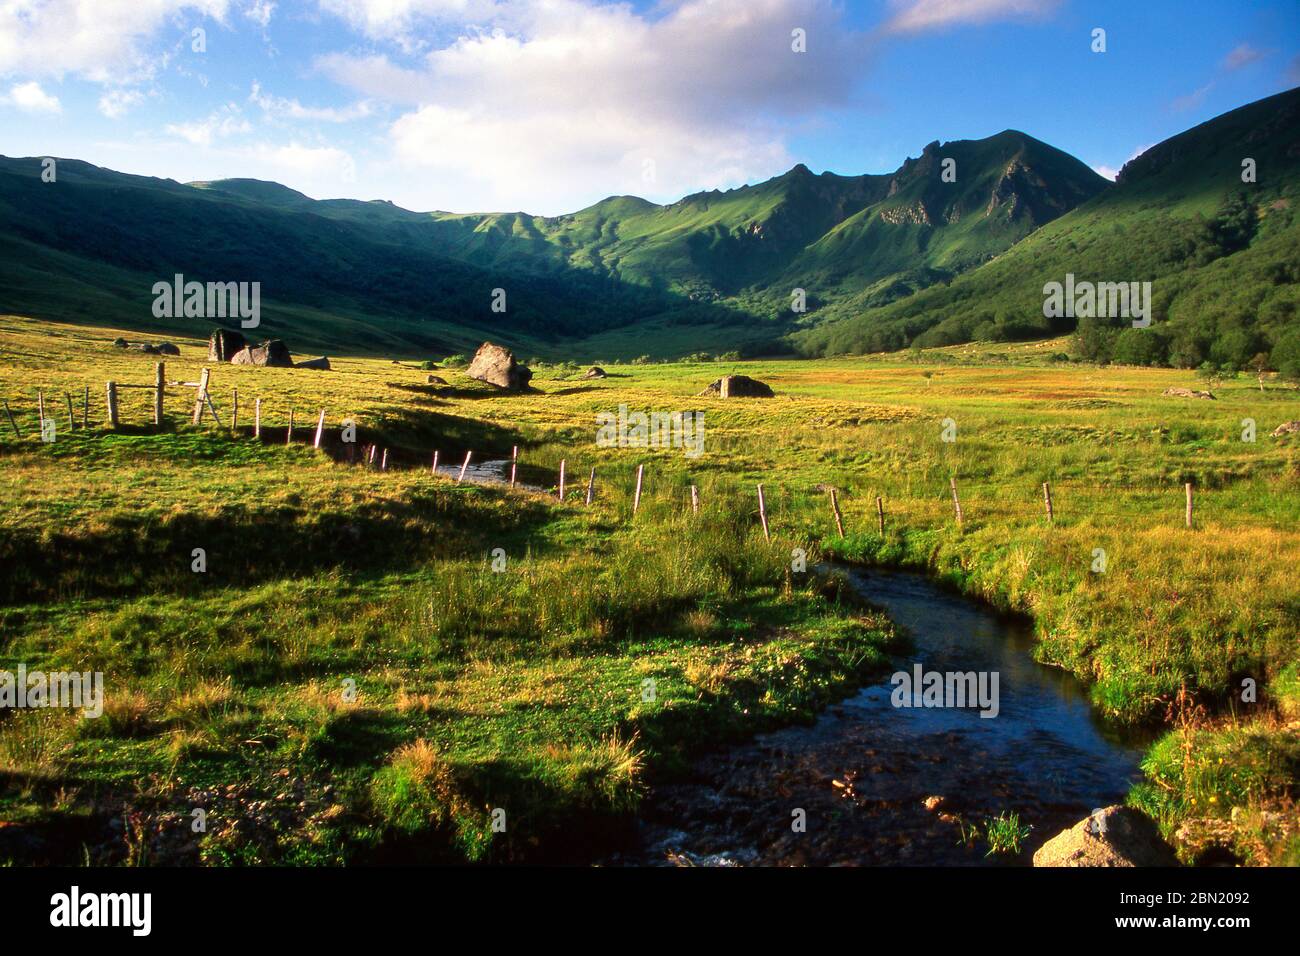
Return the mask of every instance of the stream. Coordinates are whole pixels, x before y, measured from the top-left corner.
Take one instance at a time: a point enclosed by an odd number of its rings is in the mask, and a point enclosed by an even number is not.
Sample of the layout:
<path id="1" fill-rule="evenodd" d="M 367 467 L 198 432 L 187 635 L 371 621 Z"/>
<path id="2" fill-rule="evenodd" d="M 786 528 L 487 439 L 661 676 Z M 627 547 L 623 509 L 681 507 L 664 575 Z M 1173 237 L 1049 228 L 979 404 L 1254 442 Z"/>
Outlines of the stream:
<path id="1" fill-rule="evenodd" d="M 896 707 L 890 700 L 896 686 L 887 678 L 828 708 L 814 724 L 783 729 L 699 759 L 687 781 L 660 786 L 647 798 L 638 825 L 636 846 L 605 862 L 614 865 L 1028 865 L 1035 848 L 1097 809 L 1121 801 L 1136 778 L 1145 740 L 1104 727 L 1090 706 L 1085 686 L 1066 672 L 1033 661 L 1032 625 L 1027 619 L 1004 616 L 913 573 L 841 567 L 853 590 L 910 632 L 914 648 L 894 661 L 896 671 L 982 672 L 998 674 L 998 716 L 981 718 L 979 707 Z M 965 840 L 963 829 L 1006 811 L 1014 812 L 1031 828 L 1022 853 L 989 856 L 985 839 Z M 806 811 L 806 832 L 793 832 L 793 809 Z"/>

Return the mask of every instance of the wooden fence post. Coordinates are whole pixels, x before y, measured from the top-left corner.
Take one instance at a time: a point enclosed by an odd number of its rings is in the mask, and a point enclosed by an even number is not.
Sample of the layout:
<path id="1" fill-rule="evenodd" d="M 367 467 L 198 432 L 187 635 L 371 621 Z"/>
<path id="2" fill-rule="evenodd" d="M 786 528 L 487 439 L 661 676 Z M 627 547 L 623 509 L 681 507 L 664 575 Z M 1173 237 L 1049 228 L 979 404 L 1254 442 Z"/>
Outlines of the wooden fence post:
<path id="1" fill-rule="evenodd" d="M 759 514 L 764 534 L 766 540 L 770 542 L 770 537 L 765 507 L 765 502 L 762 483 L 758 483 L 757 487 L 759 508 Z"/>
<path id="2" fill-rule="evenodd" d="M 291 444 L 294 425 L 294 411 L 291 407 L 289 418 L 286 439 L 286 445 Z"/>
<path id="3" fill-rule="evenodd" d="M 200 380 L 197 389 L 196 399 L 193 411 L 192 424 L 197 425 L 201 423 L 202 416 L 210 374 L 210 370 L 204 366 L 201 372 Z"/>
<path id="4" fill-rule="evenodd" d="M 560 465 L 559 471 L 558 494 L 558 498 L 560 502 L 564 502 L 565 496 L 566 464 L 566 460 L 562 459 Z"/>
<path id="5" fill-rule="evenodd" d="M 4 403 L 4 410 L 10 424 L 17 438 L 22 438 L 21 433 L 17 425 L 6 400 Z"/>
<path id="6" fill-rule="evenodd" d="M 107 410 L 109 427 L 114 428 L 118 428 L 118 416 L 117 387 L 115 382 L 108 381 L 106 391 Z"/>
<path id="7" fill-rule="evenodd" d="M 876 496 L 876 504 L 878 516 L 878 529 L 879 535 L 883 537 L 885 532 L 885 523 L 883 503 L 883 498 L 880 496 Z"/>
<path id="8" fill-rule="evenodd" d="M 321 445 L 325 420 L 325 409 L 322 408 L 320 411 L 313 444 L 313 449 L 319 449 Z"/>
<path id="9" fill-rule="evenodd" d="M 836 488 L 830 488 L 830 499 L 831 507 L 839 537 L 844 539 L 844 532 L 841 512 L 838 505 Z"/>
<path id="10" fill-rule="evenodd" d="M 69 432 L 75 431 L 75 419 L 73 411 L 72 399 L 69 393 L 65 392 L 65 397 L 69 422 Z"/>
<path id="11" fill-rule="evenodd" d="M 43 436 L 44 432 L 45 411 L 43 396 L 43 392 L 38 389 L 38 430 Z"/>
<path id="12" fill-rule="evenodd" d="M 389 450 L 386 448 L 384 448 L 382 454 L 380 468 L 381 471 L 386 471 L 387 467 L 387 463 Z"/>
<path id="13" fill-rule="evenodd" d="M 512 446 L 512 452 L 510 476 L 509 487 L 513 489 L 516 482 L 516 476 L 518 453 L 518 446 Z"/>
<path id="14" fill-rule="evenodd" d="M 693 484 L 690 486 L 691 491 L 692 514 L 698 514 L 699 510 L 699 495 L 697 486 Z"/>
<path id="15" fill-rule="evenodd" d="M 642 492 L 644 464 L 638 465 L 634 495 L 634 500 L 633 515 L 635 516 L 638 510 Z"/>
<path id="16" fill-rule="evenodd" d="M 261 420 L 262 398 L 255 399 L 255 414 L 254 437 L 260 439 L 261 437 Z"/>
<path id="17" fill-rule="evenodd" d="M 950 478 L 950 485 L 952 497 L 954 505 L 956 522 L 960 529 L 963 524 L 963 514 L 958 494 L 955 476 Z"/>
<path id="18" fill-rule="evenodd" d="M 585 502 L 586 507 L 592 504 L 594 497 L 594 486 L 595 468 L 593 465 L 590 472 L 586 493 Z"/>
<path id="19" fill-rule="evenodd" d="M 439 453 L 436 449 L 432 456 L 431 473 L 436 477 L 439 457 Z"/>
<path id="20" fill-rule="evenodd" d="M 84 386 L 83 403 L 83 430 L 89 430 L 89 386 Z"/>
<path id="21" fill-rule="evenodd" d="M 1192 482 L 1185 482 L 1186 508 L 1186 513 L 1185 517 L 1186 527 L 1190 529 L 1193 528 L 1193 486 Z"/>
<path id="22" fill-rule="evenodd" d="M 155 366 L 154 426 L 161 426 L 163 422 L 164 392 L 165 386 L 165 363 L 159 362 Z"/>
<path id="23" fill-rule="evenodd" d="M 1054 522 L 1054 512 L 1051 494 L 1050 483 L 1044 481 L 1043 488 L 1047 520 L 1050 524 Z"/>
<path id="24" fill-rule="evenodd" d="M 237 432 L 238 424 L 239 403 L 238 398 L 238 390 L 237 387 L 233 389 L 232 404 L 232 435 Z"/>
<path id="25" fill-rule="evenodd" d="M 472 451 L 467 451 L 457 479 L 457 483 L 460 483 L 463 479 L 471 459 Z"/>

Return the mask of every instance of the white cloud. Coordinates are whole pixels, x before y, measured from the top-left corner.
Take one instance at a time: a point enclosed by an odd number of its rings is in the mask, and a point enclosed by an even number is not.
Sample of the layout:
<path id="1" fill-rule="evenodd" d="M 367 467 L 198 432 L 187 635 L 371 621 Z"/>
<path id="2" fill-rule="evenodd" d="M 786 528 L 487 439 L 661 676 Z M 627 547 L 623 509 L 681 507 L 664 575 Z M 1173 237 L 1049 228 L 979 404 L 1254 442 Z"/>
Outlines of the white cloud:
<path id="1" fill-rule="evenodd" d="M 188 123 L 168 124 L 165 128 L 169 134 L 179 137 L 196 146 L 210 146 L 214 140 L 251 132 L 252 128 L 248 121 L 242 117 L 238 106 L 234 104 L 227 104 L 203 120 Z"/>
<path id="2" fill-rule="evenodd" d="M 1248 43 L 1241 43 L 1226 55 L 1221 64 L 1221 68 L 1227 71 L 1234 71 L 1264 58 L 1265 54 Z"/>
<path id="3" fill-rule="evenodd" d="M 296 120 L 321 121 L 335 123 L 348 122 L 369 117 L 374 111 L 373 104 L 366 100 L 359 101 L 349 106 L 341 108 L 327 107 L 305 107 L 298 100 L 273 96 L 263 91 L 259 83 L 254 80 L 248 101 L 255 103 L 266 113 L 275 118 L 284 118 Z"/>
<path id="4" fill-rule="evenodd" d="M 903 33 L 939 29 L 954 25 L 986 23 L 993 20 L 1017 17 L 1038 17 L 1051 12 L 1058 4 L 1060 0 L 891 0 L 896 12 L 883 29 L 889 33 Z"/>
<path id="5" fill-rule="evenodd" d="M 246 18 L 256 23 L 264 29 L 269 26 L 276 5 L 268 0 L 254 0 L 243 12 Z"/>
<path id="6" fill-rule="evenodd" d="M 545 214 L 567 211 L 618 191 L 671 199 L 695 189 L 736 185 L 779 172 L 793 164 L 784 145 L 789 132 L 851 102 L 865 57 L 865 43 L 842 23 L 839 6 L 827 0 L 688 0 L 643 17 L 627 5 L 596 5 L 580 0 L 555 0 L 489 7 L 469 0 L 466 6 L 488 10 L 489 20 L 418 59 L 416 67 L 401 66 L 383 55 L 325 57 L 318 65 L 333 78 L 372 97 L 408 104 L 412 109 L 391 125 L 390 138 L 399 167 L 412 175 L 421 169 L 438 172 L 420 206 L 454 194 L 466 208 L 524 208 Z M 411 22 L 414 9 L 442 11 L 448 4 L 396 1 L 392 4 L 346 3 L 369 16 L 377 29 Z M 791 30 L 806 30 L 808 53 L 792 52 Z M 538 195 L 547 196 L 546 209 L 535 208 Z"/>
<path id="7" fill-rule="evenodd" d="M 45 0 L 11 0 L 0 4 L 0 75 L 52 76 L 77 75 L 100 83 L 152 75 L 158 63 L 143 47 L 167 23 L 188 18 L 181 26 L 205 16 L 223 20 L 231 0 Z"/>
<path id="8" fill-rule="evenodd" d="M 98 107 L 101 113 L 108 118 L 115 119 L 120 117 L 133 107 L 143 101 L 144 97 L 139 91 L 126 89 L 114 89 L 105 93 L 99 98 Z"/>
<path id="9" fill-rule="evenodd" d="M 1199 107 L 1215 86 L 1215 81 L 1210 81 L 1191 93 L 1177 98 L 1172 102 L 1171 107 L 1174 111 L 1181 112 Z"/>
<path id="10" fill-rule="evenodd" d="M 47 94 L 36 81 L 13 85 L 7 94 L 0 95 L 0 104 L 14 107 L 24 112 L 35 114 L 57 114 L 62 112 L 62 106 L 57 96 Z"/>
<path id="11" fill-rule="evenodd" d="M 1092 167 L 1097 174 L 1109 180 L 1114 181 L 1118 174 L 1118 170 L 1110 166 L 1102 164 Z"/>
<path id="12" fill-rule="evenodd" d="M 331 146 L 313 147 L 293 142 L 287 145 L 272 146 L 264 145 L 253 148 L 245 153 L 254 163 L 280 171 L 279 176 L 304 184 L 323 181 L 346 185 L 356 182 L 356 163 L 347 151 Z"/>

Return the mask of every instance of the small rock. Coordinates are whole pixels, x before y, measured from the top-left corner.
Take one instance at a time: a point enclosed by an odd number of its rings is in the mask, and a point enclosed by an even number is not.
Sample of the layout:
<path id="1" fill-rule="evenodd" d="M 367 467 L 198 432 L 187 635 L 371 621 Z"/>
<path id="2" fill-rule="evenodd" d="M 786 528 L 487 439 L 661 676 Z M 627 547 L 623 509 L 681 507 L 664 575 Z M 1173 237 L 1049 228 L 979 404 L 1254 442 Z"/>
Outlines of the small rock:
<path id="1" fill-rule="evenodd" d="M 1272 433 L 1272 437 L 1279 437 L 1286 434 L 1300 433 L 1300 421 L 1288 421 L 1279 425 Z"/>
<path id="2" fill-rule="evenodd" d="M 1202 391 L 1179 387 L 1169 387 L 1163 394 L 1167 396 L 1209 400 L 1216 400 L 1215 396 L 1211 393 L 1207 391 Z"/>

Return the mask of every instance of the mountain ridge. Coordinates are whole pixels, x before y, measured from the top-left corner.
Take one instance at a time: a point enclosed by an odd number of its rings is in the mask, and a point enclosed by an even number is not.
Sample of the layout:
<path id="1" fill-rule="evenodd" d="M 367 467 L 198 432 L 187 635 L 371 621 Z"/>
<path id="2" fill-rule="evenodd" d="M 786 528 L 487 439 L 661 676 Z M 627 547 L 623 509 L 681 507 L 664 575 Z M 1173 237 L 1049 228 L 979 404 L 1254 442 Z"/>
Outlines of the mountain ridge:
<path id="1" fill-rule="evenodd" d="M 40 182 L 41 158 L 0 158 L 0 309 L 54 318 L 73 317 L 142 328 L 157 326 L 144 306 L 153 280 L 179 271 L 199 278 L 261 280 L 269 333 L 318 349 L 415 352 L 464 350 L 487 336 L 536 354 L 616 358 L 643 351 L 663 358 L 707 348 L 765 353 L 796 348 L 811 355 L 959 341 L 978 332 L 1011 337 L 1067 331 L 1020 314 L 987 313 L 949 291 L 1054 232 L 1051 227 L 1088 209 L 1123 210 L 1129 193 L 1157 200 L 1187 148 L 1202 156 L 1205 129 L 1250 134 L 1260 126 L 1251 104 L 1156 145 L 1126 165 L 1121 183 L 1111 184 L 1071 155 L 1016 128 L 981 139 L 933 140 L 891 173 L 814 173 L 802 162 L 763 182 L 693 193 L 664 206 L 638 196 L 614 195 L 567 214 L 416 212 L 384 200 L 314 199 L 279 183 L 243 178 L 188 183 L 114 172 L 75 160 L 57 160 L 62 193 Z M 498 287 L 509 293 L 506 314 L 488 307 Z"/>

